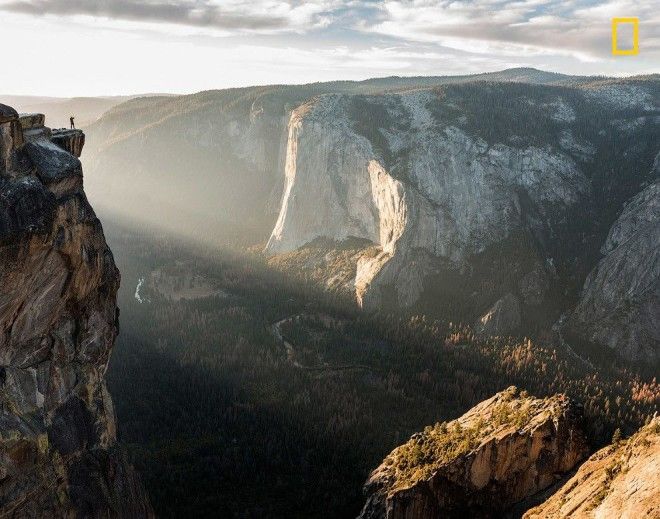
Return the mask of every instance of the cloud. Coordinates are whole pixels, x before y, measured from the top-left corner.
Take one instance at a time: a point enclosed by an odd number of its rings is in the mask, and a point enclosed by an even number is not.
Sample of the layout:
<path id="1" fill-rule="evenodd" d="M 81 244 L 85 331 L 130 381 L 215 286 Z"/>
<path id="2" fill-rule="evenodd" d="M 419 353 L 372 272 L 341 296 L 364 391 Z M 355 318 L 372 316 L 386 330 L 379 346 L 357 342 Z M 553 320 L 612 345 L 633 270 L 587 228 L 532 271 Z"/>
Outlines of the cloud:
<path id="1" fill-rule="evenodd" d="M 35 16 L 46 15 L 58 17 L 84 16 L 105 19 L 106 23 L 122 23 L 185 27 L 210 31 L 222 36 L 248 34 L 319 34 L 324 35 L 357 33 L 365 41 L 370 37 L 383 37 L 409 42 L 419 42 L 502 57 L 556 56 L 571 56 L 583 62 L 608 58 L 610 50 L 610 19 L 614 16 L 638 16 L 641 22 L 640 33 L 646 51 L 660 54 L 660 11 L 654 8 L 656 0 L 324 0 L 0 0 L 0 10 Z"/>
<path id="2" fill-rule="evenodd" d="M 136 22 L 165 23 L 196 27 L 249 32 L 299 31 L 323 26 L 328 23 L 328 10 L 339 2 L 324 0 L 313 0 L 302 2 L 291 0 L 113 0 L 8 0 L 0 3 L 0 10 L 8 12 L 30 15 L 52 15 L 62 17 L 83 15 Z"/>
<path id="3" fill-rule="evenodd" d="M 640 20 L 640 39 L 644 39 L 646 53 L 660 53 L 656 41 L 660 33 L 660 15 L 654 0 L 612 0 L 601 2 L 589 0 L 458 0 L 386 0 L 381 3 L 379 16 L 371 20 L 362 20 L 355 26 L 361 31 L 400 38 L 407 41 L 432 42 L 453 48 L 501 56 L 542 56 L 550 54 L 573 57 L 583 62 L 609 57 L 611 36 L 610 21 L 613 16 L 637 16 Z"/>
<path id="4" fill-rule="evenodd" d="M 197 88 L 231 85 L 282 82 L 300 82 L 385 75 L 447 74 L 489 71 L 516 66 L 534 67 L 567 73 L 616 75 L 657 72 L 660 61 L 660 11 L 654 8 L 658 0 L 0 0 L 0 43 L 11 44 L 9 33 L 21 35 L 33 30 L 31 37 L 23 40 L 23 55 L 33 46 L 35 54 L 52 40 L 51 34 L 86 35 L 85 46 L 93 46 L 102 40 L 104 61 L 115 54 L 118 39 L 144 51 L 136 68 L 138 77 L 148 65 L 152 74 L 162 55 L 167 56 L 162 87 L 141 83 L 134 90 L 177 88 L 181 92 Z M 611 56 L 611 18 L 615 16 L 638 16 L 640 20 L 640 55 L 617 59 Z M 186 70 L 195 61 L 202 72 L 197 75 L 174 74 L 182 86 L 171 86 L 171 69 Z M 185 49 L 179 63 L 174 66 L 173 49 Z M 124 63 L 138 61 L 135 51 L 122 56 Z M 45 42 L 37 45 L 36 24 Z M 217 71 L 218 77 L 212 82 L 212 71 Z"/>

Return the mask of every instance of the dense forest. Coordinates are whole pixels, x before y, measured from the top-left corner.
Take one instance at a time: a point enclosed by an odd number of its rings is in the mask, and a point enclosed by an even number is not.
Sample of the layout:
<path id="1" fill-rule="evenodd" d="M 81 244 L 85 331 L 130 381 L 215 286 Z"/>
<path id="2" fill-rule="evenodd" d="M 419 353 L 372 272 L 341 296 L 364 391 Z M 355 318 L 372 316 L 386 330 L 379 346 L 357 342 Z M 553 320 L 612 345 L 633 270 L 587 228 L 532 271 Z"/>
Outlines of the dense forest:
<path id="1" fill-rule="evenodd" d="M 604 352 L 572 347 L 548 333 L 532 337 L 479 337 L 465 324 L 432 319 L 424 315 L 382 315 L 361 313 L 341 292 L 318 292 L 317 286 L 272 269 L 259 255 L 228 252 L 188 243 L 149 229 L 134 229 L 106 220 L 106 234 L 122 273 L 120 335 L 107 376 L 116 407 L 120 438 L 145 481 L 159 516 L 286 517 L 355 517 L 362 503 L 361 487 L 370 470 L 394 447 L 422 428 L 459 416 L 476 403 L 513 384 L 539 397 L 565 391 L 584 405 L 594 448 L 610 439 L 617 426 L 627 435 L 649 420 L 660 404 L 660 389 L 651 367 L 646 372 L 620 363 Z M 211 296 L 176 300 L 160 289 L 153 271 L 165 268 L 171 274 L 190 272 L 217 289 Z"/>

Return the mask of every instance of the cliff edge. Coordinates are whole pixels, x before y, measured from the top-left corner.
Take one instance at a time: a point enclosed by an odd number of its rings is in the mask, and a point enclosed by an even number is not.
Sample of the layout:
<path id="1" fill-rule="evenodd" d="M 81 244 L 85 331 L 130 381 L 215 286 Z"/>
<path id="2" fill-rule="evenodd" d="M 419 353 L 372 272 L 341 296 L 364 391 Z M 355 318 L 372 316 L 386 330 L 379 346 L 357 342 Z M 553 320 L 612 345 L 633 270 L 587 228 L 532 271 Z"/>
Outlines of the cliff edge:
<path id="1" fill-rule="evenodd" d="M 153 513 L 137 476 L 116 445 L 116 430 L 113 406 L 103 378 L 118 330 L 116 298 L 120 277 L 98 220 L 83 191 L 80 155 L 85 140 L 82 131 L 51 132 L 41 114 L 19 115 L 10 107 L 0 104 L 0 388 L 0 517 L 149 517 Z"/>

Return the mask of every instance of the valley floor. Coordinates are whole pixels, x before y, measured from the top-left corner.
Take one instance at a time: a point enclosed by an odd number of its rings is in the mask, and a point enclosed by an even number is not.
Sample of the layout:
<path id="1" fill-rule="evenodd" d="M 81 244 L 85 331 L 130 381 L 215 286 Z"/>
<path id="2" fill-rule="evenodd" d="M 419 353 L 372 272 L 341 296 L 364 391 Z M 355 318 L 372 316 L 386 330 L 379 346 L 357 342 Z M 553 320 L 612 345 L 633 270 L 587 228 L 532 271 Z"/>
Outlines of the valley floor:
<path id="1" fill-rule="evenodd" d="M 630 367 L 593 357 L 579 363 L 565 347 L 519 337 L 479 338 L 466 326 L 435 321 L 423 316 L 366 315 L 340 295 L 319 291 L 309 284 L 296 282 L 264 265 L 263 259 L 194 246 L 147 229 L 127 228 L 104 219 L 106 234 L 122 273 L 121 333 L 107 374 L 118 417 L 120 440 L 126 445 L 149 490 L 157 513 L 162 517 L 212 516 L 233 517 L 356 517 L 363 503 L 362 486 L 370 472 L 393 447 L 428 425 L 455 418 L 480 401 L 513 384 L 541 397 L 564 391 L 585 406 L 593 448 L 609 441 L 616 426 L 630 434 L 658 410 L 660 388 L 651 376 L 643 376 Z M 212 295 L 192 299 L 167 297 L 154 282 L 153 271 L 175 272 L 181 266 L 212 287 Z M 135 297 L 135 287 L 143 277 L 139 302 Z"/>

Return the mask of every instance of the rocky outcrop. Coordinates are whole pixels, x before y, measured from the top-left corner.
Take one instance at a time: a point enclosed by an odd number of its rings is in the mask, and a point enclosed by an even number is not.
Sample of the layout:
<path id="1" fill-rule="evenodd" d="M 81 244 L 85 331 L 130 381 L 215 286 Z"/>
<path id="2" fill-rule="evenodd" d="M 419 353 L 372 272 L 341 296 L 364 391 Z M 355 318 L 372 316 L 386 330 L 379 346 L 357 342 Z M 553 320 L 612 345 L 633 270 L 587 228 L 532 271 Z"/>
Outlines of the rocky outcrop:
<path id="1" fill-rule="evenodd" d="M 414 434 L 408 442 L 392 451 L 371 475 L 365 485 L 366 503 L 359 517 L 363 519 L 388 518 L 425 519 L 437 517 L 496 517 L 512 505 L 551 485 L 589 454 L 583 429 L 581 408 L 561 394 L 543 400 L 530 397 L 512 387 L 477 405 L 457 420 L 428 427 L 423 432 Z"/>
<path id="2" fill-rule="evenodd" d="M 59 129 L 52 131 L 51 138 L 52 142 L 72 155 L 79 158 L 85 143 L 85 135 L 82 130 L 74 129 Z"/>
<path id="3" fill-rule="evenodd" d="M 354 298 L 355 289 L 356 265 L 368 258 L 370 253 L 374 255 L 379 254 L 379 249 L 369 242 L 364 240 L 348 240 L 341 243 L 325 240 L 318 240 L 288 253 L 274 255 L 269 258 L 269 265 L 281 271 L 291 273 L 300 279 L 310 281 L 329 291 L 341 294 L 349 299 Z"/>
<path id="4" fill-rule="evenodd" d="M 116 446 L 116 428 L 112 402 L 103 378 L 118 329 L 116 299 L 120 276 L 104 238 L 102 228 L 83 191 L 81 161 L 52 142 L 42 116 L 32 115 L 21 117 L 5 105 L 0 108 L 0 388 L 0 517 L 148 517 L 152 509 L 135 473 Z"/>
<path id="5" fill-rule="evenodd" d="M 604 257 L 587 278 L 578 304 L 568 323 L 568 329 L 573 333 L 590 341 L 607 346 L 628 359 L 660 362 L 660 223 L 660 154 L 658 154 L 654 168 L 659 178 L 630 201 L 612 227 L 601 250 Z"/>
<path id="6" fill-rule="evenodd" d="M 479 320 L 475 326 L 476 331 L 489 335 L 500 335 L 512 333 L 518 330 L 521 324 L 520 302 L 517 297 L 509 293 L 497 301 Z"/>
<path id="7" fill-rule="evenodd" d="M 544 503 L 526 513 L 523 519 L 553 519 L 570 518 L 574 519 L 603 518 L 636 519 L 660 517 L 660 492 L 658 488 L 658 474 L 660 474 L 660 418 L 656 417 L 653 421 L 627 440 L 620 440 L 594 454 L 578 469 L 577 473 Z"/>

